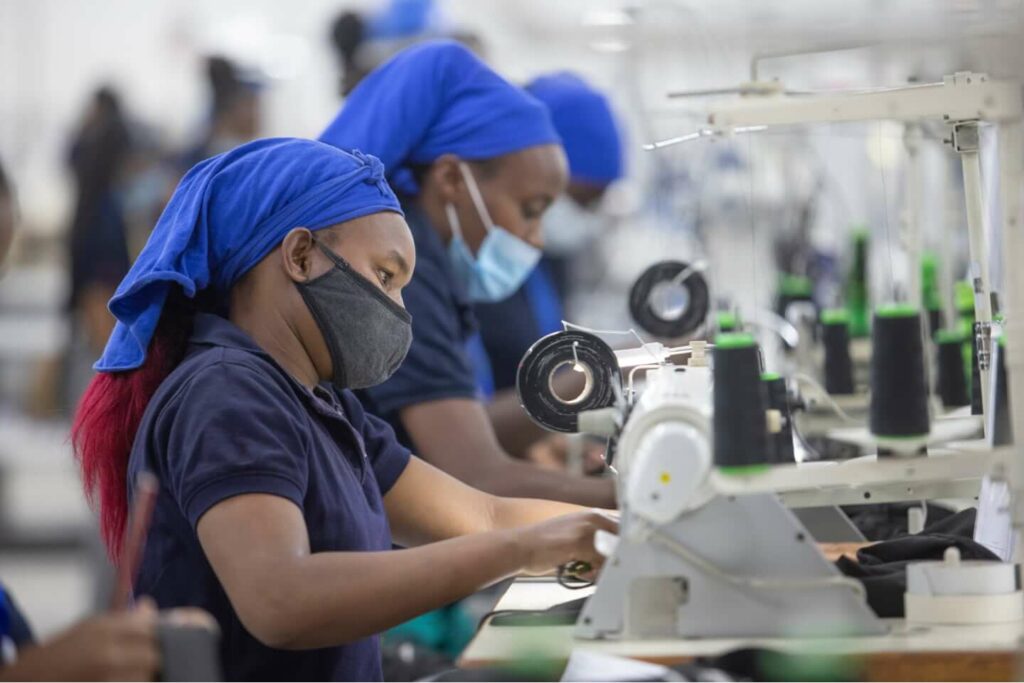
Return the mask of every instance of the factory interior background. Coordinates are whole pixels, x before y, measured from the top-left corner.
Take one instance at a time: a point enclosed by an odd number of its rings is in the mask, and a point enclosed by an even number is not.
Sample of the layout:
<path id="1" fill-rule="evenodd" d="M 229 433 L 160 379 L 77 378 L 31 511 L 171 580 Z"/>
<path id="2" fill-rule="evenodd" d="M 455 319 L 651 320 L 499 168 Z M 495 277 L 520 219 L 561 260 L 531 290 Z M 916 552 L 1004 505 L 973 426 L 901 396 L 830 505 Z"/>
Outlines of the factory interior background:
<path id="1" fill-rule="evenodd" d="M 574 254 L 566 316 L 574 323 L 600 329 L 628 329 L 628 289 L 644 267 L 667 255 L 706 261 L 715 300 L 745 309 L 772 308 L 783 273 L 815 276 L 815 298 L 824 308 L 838 302 L 853 233 L 867 230 L 871 238 L 874 298 L 884 300 L 906 282 L 907 265 L 898 248 L 907 196 L 907 156 L 903 126 L 888 122 L 817 125 L 681 144 L 650 153 L 642 145 L 696 131 L 702 126 L 702 97 L 667 97 L 672 92 L 736 87 L 756 76 L 795 91 L 849 90 L 940 81 L 945 74 L 966 70 L 1019 78 L 1024 54 L 1021 2 L 1006 0 L 809 0 L 763 1 L 436 0 L 426 13 L 363 48 L 359 63 L 368 68 L 413 41 L 430 36 L 454 36 L 468 43 L 499 73 L 517 83 L 554 70 L 573 70 L 607 94 L 624 127 L 627 173 L 603 201 L 601 230 L 554 239 L 548 248 Z M 103 0 L 0 0 L 0 160 L 14 189 L 16 222 L 10 256 L 0 269 L 0 574 L 43 637 L 71 624 L 100 604 L 109 572 L 68 442 L 69 416 L 89 379 L 108 324 L 101 304 L 111 293 L 74 280 L 72 228 L 78 186 L 70 149 L 107 98 L 115 100 L 130 141 L 115 177 L 125 213 L 124 238 L 130 256 L 136 254 L 209 121 L 214 95 L 208 75 L 210 57 L 220 56 L 256 85 L 249 117 L 234 135 L 316 137 L 342 104 L 345 72 L 331 40 L 331 24 L 343 11 L 383 14 L 391 3 L 335 0 Z M 923 246 L 937 250 L 953 225 L 963 221 L 960 173 L 942 149 L 943 129 L 921 130 Z M 993 282 L 1001 282 L 999 258 L 993 258 Z M 963 277 L 966 262 L 946 263 Z"/>

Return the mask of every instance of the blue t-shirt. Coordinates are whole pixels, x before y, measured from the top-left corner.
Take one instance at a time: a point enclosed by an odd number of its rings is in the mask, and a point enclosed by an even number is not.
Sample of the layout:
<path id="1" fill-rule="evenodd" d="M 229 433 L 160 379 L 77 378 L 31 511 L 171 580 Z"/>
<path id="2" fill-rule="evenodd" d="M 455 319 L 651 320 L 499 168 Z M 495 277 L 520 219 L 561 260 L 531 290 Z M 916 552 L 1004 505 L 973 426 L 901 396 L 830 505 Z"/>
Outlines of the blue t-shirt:
<path id="1" fill-rule="evenodd" d="M 396 442 L 391 428 L 365 412 L 350 391 L 336 392 L 323 384 L 311 392 L 281 368 L 242 330 L 219 316 L 199 314 L 185 359 L 161 384 L 146 410 L 129 460 L 129 496 L 139 471 L 150 470 L 160 479 L 160 489 L 136 587 L 136 594 L 153 596 L 161 607 L 198 606 L 210 612 L 221 625 L 223 666 L 228 680 L 381 680 L 380 640 L 376 636 L 334 647 L 301 651 L 283 651 L 265 647 L 244 628 L 196 538 L 196 525 L 205 512 L 223 500 L 239 494 L 262 493 L 284 497 L 300 508 L 308 529 L 311 551 L 384 551 L 393 547 L 382 498 L 409 463 L 410 453 Z"/>
<path id="2" fill-rule="evenodd" d="M 497 302 L 476 304 L 474 310 L 480 329 L 480 344 L 476 354 L 472 354 L 478 385 L 484 395 L 491 396 L 494 392 L 514 387 L 519 364 L 526 352 L 539 338 L 562 329 L 563 315 L 560 296 L 550 269 L 549 259 L 545 258 L 536 267 L 519 290 L 507 299 Z"/>
<path id="3" fill-rule="evenodd" d="M 475 332 L 475 321 L 470 303 L 450 264 L 445 245 L 424 214 L 412 204 L 403 201 L 403 206 L 416 248 L 416 266 L 412 279 L 402 292 L 406 308 L 412 316 L 413 339 L 407 357 L 394 375 L 383 384 L 358 392 L 368 411 L 385 419 L 393 426 L 401 442 L 410 448 L 414 447 L 400 422 L 399 411 L 408 406 L 446 398 L 477 398 L 475 371 L 466 350 L 467 342 Z"/>

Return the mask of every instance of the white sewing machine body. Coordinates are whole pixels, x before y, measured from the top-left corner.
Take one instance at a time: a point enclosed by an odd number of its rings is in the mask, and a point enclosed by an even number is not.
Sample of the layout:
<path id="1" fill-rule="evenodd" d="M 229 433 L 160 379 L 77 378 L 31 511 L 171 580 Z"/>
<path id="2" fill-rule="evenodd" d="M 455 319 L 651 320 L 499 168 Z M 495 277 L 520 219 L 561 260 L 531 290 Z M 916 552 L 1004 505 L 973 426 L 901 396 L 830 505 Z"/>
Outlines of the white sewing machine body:
<path id="1" fill-rule="evenodd" d="M 823 555 L 796 517 L 771 493 L 741 496 L 720 495 L 714 485 L 711 436 L 711 377 L 709 368 L 662 366 L 648 374 L 647 386 L 634 405 L 618 439 L 619 486 L 622 516 L 619 540 L 600 575 L 597 588 L 580 615 L 575 634 L 583 638 L 641 638 L 879 634 L 886 628 L 866 606 L 861 585 L 843 577 Z"/>

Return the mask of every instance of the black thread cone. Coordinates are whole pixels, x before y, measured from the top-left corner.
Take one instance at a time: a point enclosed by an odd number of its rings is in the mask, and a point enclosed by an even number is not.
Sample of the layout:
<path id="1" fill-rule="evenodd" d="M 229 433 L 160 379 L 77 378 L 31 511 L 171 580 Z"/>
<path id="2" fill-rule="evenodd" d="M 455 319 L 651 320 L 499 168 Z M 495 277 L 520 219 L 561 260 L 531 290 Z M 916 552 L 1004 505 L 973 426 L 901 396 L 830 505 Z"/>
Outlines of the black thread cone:
<path id="1" fill-rule="evenodd" d="M 850 353 L 849 317 L 847 312 L 841 309 L 823 311 L 821 318 L 822 324 L 822 340 L 824 348 L 824 375 L 826 392 L 833 395 L 849 395 L 854 393 L 853 369 Z"/>
<path id="2" fill-rule="evenodd" d="M 732 334 L 721 334 L 716 337 L 713 353 L 714 411 L 713 422 L 715 465 L 721 467 L 739 467 L 769 462 L 767 449 L 766 400 L 765 389 L 761 379 L 759 351 L 751 334 Z"/>
<path id="3" fill-rule="evenodd" d="M 963 335 L 955 331 L 941 330 L 936 334 L 937 360 L 937 388 L 944 407 L 951 408 L 965 406 L 971 404 L 964 364 L 963 349 L 964 339 Z"/>
<path id="4" fill-rule="evenodd" d="M 873 319 L 872 343 L 870 425 L 872 434 L 883 437 L 906 437 L 927 435 L 930 430 L 927 389 L 920 313 L 915 308 L 905 305 L 893 305 L 877 309 Z"/>

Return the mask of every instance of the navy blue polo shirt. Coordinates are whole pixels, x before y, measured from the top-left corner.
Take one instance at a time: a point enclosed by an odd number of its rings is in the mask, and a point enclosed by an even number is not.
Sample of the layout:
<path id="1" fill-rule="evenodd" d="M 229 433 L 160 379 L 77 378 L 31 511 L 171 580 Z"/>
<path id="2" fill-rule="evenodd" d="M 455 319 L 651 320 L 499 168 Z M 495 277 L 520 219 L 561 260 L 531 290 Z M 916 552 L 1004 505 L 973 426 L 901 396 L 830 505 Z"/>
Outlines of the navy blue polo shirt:
<path id="1" fill-rule="evenodd" d="M 228 680 L 378 680 L 382 677 L 379 640 L 376 636 L 330 648 L 300 651 L 279 651 L 262 645 L 244 628 L 201 548 L 195 529 L 204 512 L 229 497 L 250 493 L 272 494 L 290 500 L 301 510 L 308 529 L 311 551 L 384 551 L 393 547 L 382 499 L 410 462 L 409 451 L 397 443 L 390 427 L 366 413 L 351 392 L 337 392 L 323 384 L 312 392 L 284 371 L 249 336 L 226 319 L 202 313 L 196 319 L 186 358 L 161 384 L 146 410 L 129 461 L 129 493 L 139 471 L 152 470 L 160 479 L 160 489 L 135 592 L 153 596 L 161 607 L 198 606 L 210 612 L 221 625 L 223 666 Z"/>
<path id="2" fill-rule="evenodd" d="M 479 387 L 490 387 L 491 393 L 514 387 L 519 364 L 528 349 L 542 336 L 561 330 L 563 315 L 560 295 L 550 268 L 550 259 L 544 258 L 517 291 L 507 299 L 492 303 L 479 303 L 474 306 L 474 312 L 479 324 L 482 348 L 487 357 L 473 356 Z"/>
<path id="3" fill-rule="evenodd" d="M 474 368 L 467 353 L 466 344 L 476 329 L 472 307 L 450 264 L 445 245 L 424 214 L 413 203 L 403 201 L 403 209 L 414 240 L 416 251 L 416 265 L 412 280 L 402 291 L 405 307 L 412 316 L 413 339 L 407 357 L 394 375 L 383 384 L 358 392 L 368 411 L 385 419 L 393 426 L 401 442 L 410 448 L 414 446 L 402 426 L 399 417 L 400 410 L 408 406 L 446 398 L 477 398 Z"/>

